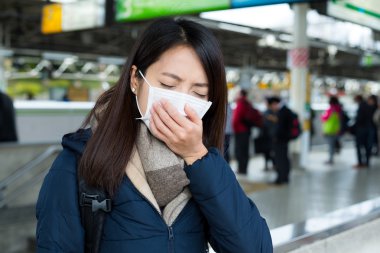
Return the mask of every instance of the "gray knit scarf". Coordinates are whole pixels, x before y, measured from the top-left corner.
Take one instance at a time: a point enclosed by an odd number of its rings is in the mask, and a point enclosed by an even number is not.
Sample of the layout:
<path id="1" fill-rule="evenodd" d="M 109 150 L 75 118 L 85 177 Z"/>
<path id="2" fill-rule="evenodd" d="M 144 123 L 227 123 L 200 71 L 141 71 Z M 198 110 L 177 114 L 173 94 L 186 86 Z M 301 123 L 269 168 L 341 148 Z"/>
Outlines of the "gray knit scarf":
<path id="1" fill-rule="evenodd" d="M 171 151 L 166 145 L 166 144 L 154 137 L 149 131 L 145 124 L 141 123 L 136 142 L 136 146 L 146 175 L 147 181 L 158 204 L 161 209 L 164 210 L 163 214 L 170 221 L 171 217 L 176 217 L 190 198 L 191 196 L 190 192 L 187 187 L 190 182 L 184 171 L 184 160 Z M 165 212 L 166 207 L 169 207 L 169 211 Z"/>

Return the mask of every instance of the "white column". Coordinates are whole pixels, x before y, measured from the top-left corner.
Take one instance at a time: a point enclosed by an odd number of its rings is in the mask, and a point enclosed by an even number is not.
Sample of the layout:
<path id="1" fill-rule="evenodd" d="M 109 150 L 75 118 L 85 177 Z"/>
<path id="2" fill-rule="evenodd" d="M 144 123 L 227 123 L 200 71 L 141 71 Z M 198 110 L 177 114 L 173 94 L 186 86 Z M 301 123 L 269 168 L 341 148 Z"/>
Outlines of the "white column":
<path id="1" fill-rule="evenodd" d="M 5 32 L 3 28 L 5 27 L 0 23 L 0 91 L 5 91 L 5 90 L 7 86 L 7 81 L 5 77 L 4 63 L 4 59 L 3 46 L 4 36 Z"/>
<path id="2" fill-rule="evenodd" d="M 299 167 L 304 168 L 307 166 L 309 145 L 310 141 L 310 126 L 309 122 L 310 116 L 310 96 L 310 92 L 308 76 L 308 63 L 309 55 L 308 51 L 309 49 L 307 33 L 307 13 L 309 8 L 308 4 L 303 3 L 301 4 L 294 4 L 293 11 L 294 9 L 294 18 L 293 37 L 294 39 L 292 49 L 289 54 L 291 65 L 291 77 L 290 100 L 289 107 L 298 114 L 301 125 L 302 123 L 303 132 L 301 136 L 293 145 L 291 149 L 295 155 L 293 157 L 299 161 L 294 161 L 295 165 L 299 165 Z"/>

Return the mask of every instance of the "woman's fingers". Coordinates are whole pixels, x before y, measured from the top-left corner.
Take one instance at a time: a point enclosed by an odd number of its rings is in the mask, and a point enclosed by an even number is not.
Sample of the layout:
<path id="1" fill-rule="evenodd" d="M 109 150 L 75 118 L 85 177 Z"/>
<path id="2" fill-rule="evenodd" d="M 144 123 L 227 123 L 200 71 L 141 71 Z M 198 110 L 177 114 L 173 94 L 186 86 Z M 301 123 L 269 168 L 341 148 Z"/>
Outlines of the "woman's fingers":
<path id="1" fill-rule="evenodd" d="M 162 104 L 157 103 L 159 104 L 153 104 L 153 112 L 157 114 L 162 122 L 173 132 L 177 132 L 181 130 L 182 127 L 177 123 L 169 113 L 170 112 L 166 111 Z"/>
<path id="2" fill-rule="evenodd" d="M 192 159 L 196 159 L 200 158 L 200 152 L 204 153 L 206 149 L 203 144 L 202 139 L 202 131 L 203 133 L 202 121 L 194 110 L 190 106 L 186 105 L 184 109 L 187 117 L 184 116 L 179 113 L 176 108 L 167 101 L 163 101 L 162 103 L 155 103 L 151 111 L 151 121 L 150 125 L 153 135 L 165 142 L 172 151 L 184 158 L 186 162 L 192 162 Z"/>
<path id="3" fill-rule="evenodd" d="M 157 128 L 154 122 L 153 121 L 152 119 L 150 122 L 150 129 L 153 135 L 157 138 L 166 143 L 166 137 L 161 133 L 160 132 Z"/>
<path id="4" fill-rule="evenodd" d="M 188 121 L 185 116 L 181 115 L 178 110 L 178 109 L 173 106 L 170 102 L 166 100 L 162 100 L 161 103 L 162 107 L 179 126 L 184 127 L 188 124 Z"/>
<path id="5" fill-rule="evenodd" d="M 202 123 L 201 117 L 200 119 L 198 115 L 192 107 L 187 104 L 186 103 L 184 110 L 190 121 L 191 121 L 197 125 L 201 125 Z"/>
<path id="6" fill-rule="evenodd" d="M 173 133 L 171 129 L 168 128 L 168 127 L 162 120 L 154 108 L 151 112 L 151 118 L 155 129 L 158 134 L 157 133 L 157 137 L 162 137 L 159 139 L 162 139 L 164 141 L 169 138 L 171 138 L 173 137 Z"/>

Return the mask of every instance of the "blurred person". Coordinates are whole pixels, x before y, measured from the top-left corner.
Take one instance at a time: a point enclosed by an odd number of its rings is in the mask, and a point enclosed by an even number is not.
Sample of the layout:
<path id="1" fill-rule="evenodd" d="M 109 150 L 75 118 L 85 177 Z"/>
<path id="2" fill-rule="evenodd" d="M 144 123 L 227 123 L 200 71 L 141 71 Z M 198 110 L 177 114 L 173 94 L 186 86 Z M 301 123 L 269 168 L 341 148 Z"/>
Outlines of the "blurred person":
<path id="1" fill-rule="evenodd" d="M 15 110 L 14 108 L 12 99 L 6 94 L 0 91 L 0 142 L 15 142 L 19 139 L 17 137 L 16 122 Z"/>
<path id="2" fill-rule="evenodd" d="M 371 135 L 372 125 L 371 110 L 369 106 L 361 95 L 357 95 L 354 99 L 358 106 L 358 107 L 354 124 L 352 127 L 355 138 L 357 154 L 358 164 L 354 165 L 354 168 L 359 169 L 363 169 L 368 168 L 370 164 L 371 150 Z"/>
<path id="3" fill-rule="evenodd" d="M 259 151 L 261 150 L 264 155 L 265 163 L 264 167 L 264 171 L 268 171 L 271 169 L 275 169 L 274 155 L 273 148 L 273 143 L 275 138 L 276 130 L 276 120 L 277 116 L 275 111 L 270 108 L 270 98 L 266 98 L 267 109 L 263 115 L 263 126 L 260 130 L 260 134 L 257 140 L 258 145 L 255 150 Z M 272 163 L 272 167 L 270 169 L 269 164 Z"/>
<path id="4" fill-rule="evenodd" d="M 379 153 L 378 146 L 378 131 L 377 126 L 374 120 L 371 121 L 370 140 L 370 151 L 375 155 L 377 155 Z M 370 119 L 374 119 L 374 116 L 379 107 L 378 102 L 378 98 L 376 95 L 372 95 L 368 97 L 367 102 L 369 106 L 370 110 Z"/>
<path id="5" fill-rule="evenodd" d="M 82 187 L 83 182 L 92 187 L 105 190 L 112 200 L 112 210 L 106 214 L 99 252 L 143 253 L 148 252 L 207 252 L 209 242 L 216 252 L 273 252 L 269 229 L 254 203 L 245 195 L 229 165 L 222 157 L 227 91 L 222 54 L 216 38 L 204 27 L 194 22 L 178 19 L 162 19 L 150 25 L 137 41 L 123 69 L 119 81 L 99 98 L 83 126 L 92 122 L 91 128 L 85 129 L 63 136 L 63 152 L 58 156 L 43 183 L 37 204 L 37 252 L 84 252 L 86 233 L 81 222 L 80 208 L 85 208 L 78 198 L 77 174 Z M 90 208 L 96 208 L 95 201 L 90 201 Z M 86 243 L 86 253 L 93 249 Z"/>
<path id="6" fill-rule="evenodd" d="M 309 147 L 309 151 L 311 151 L 313 143 L 313 141 L 315 134 L 315 125 L 314 123 L 316 114 L 314 109 L 310 108 L 310 138 Z"/>
<path id="7" fill-rule="evenodd" d="M 285 184 L 289 183 L 289 176 L 291 167 L 290 162 L 288 151 L 289 150 L 288 146 L 291 139 L 291 135 L 293 124 L 293 112 L 283 103 L 281 103 L 281 99 L 275 96 L 270 98 L 268 103 L 271 110 L 276 112 L 276 117 L 272 117 L 272 121 L 276 124 L 276 128 L 273 146 L 274 148 L 274 154 L 275 166 L 277 174 L 277 178 L 273 183 L 278 185 Z"/>
<path id="8" fill-rule="evenodd" d="M 233 133 L 232 126 L 232 112 L 233 112 L 230 104 L 228 103 L 227 102 L 226 113 L 226 122 L 225 129 L 224 148 L 224 157 L 225 159 L 229 164 L 230 160 L 230 152 L 229 150 L 231 137 Z"/>
<path id="9" fill-rule="evenodd" d="M 376 149 L 377 151 L 377 155 L 379 155 L 380 153 L 380 145 L 379 141 L 380 135 L 380 105 L 378 105 L 377 109 L 374 114 L 373 119 L 374 122 L 377 128 L 376 130 L 377 136 L 377 143 L 378 141 Z"/>
<path id="10" fill-rule="evenodd" d="M 243 175 L 247 175 L 247 170 L 249 158 L 249 146 L 250 140 L 251 128 L 255 126 L 260 128 L 262 124 L 262 117 L 259 111 L 253 107 L 247 98 L 247 90 L 242 89 L 236 102 L 236 107 L 234 111 L 233 110 L 232 124 L 234 132 L 235 142 L 235 156 L 237 160 L 238 164 L 238 173 Z"/>
<path id="11" fill-rule="evenodd" d="M 27 92 L 26 96 L 26 100 L 32 101 L 30 100 L 35 100 L 35 97 L 33 93 L 31 92 Z"/>
<path id="12" fill-rule="evenodd" d="M 341 138 L 345 133 L 349 132 L 349 125 L 350 119 L 342 104 L 342 103 L 339 102 L 340 110 L 341 108 L 340 121 L 340 130 L 338 135 L 337 138 L 335 146 L 335 151 L 336 153 L 340 153 L 341 149 L 342 149 Z"/>
<path id="13" fill-rule="evenodd" d="M 65 92 L 65 93 L 62 97 L 62 101 L 66 102 L 70 102 L 69 96 L 67 92 Z"/>
<path id="14" fill-rule="evenodd" d="M 328 141 L 329 153 L 329 158 L 326 164 L 332 165 L 334 162 L 334 155 L 337 143 L 340 143 L 338 138 L 340 133 L 341 127 L 341 121 L 342 109 L 338 99 L 336 96 L 331 96 L 329 102 L 329 107 L 321 116 L 323 132 Z"/>

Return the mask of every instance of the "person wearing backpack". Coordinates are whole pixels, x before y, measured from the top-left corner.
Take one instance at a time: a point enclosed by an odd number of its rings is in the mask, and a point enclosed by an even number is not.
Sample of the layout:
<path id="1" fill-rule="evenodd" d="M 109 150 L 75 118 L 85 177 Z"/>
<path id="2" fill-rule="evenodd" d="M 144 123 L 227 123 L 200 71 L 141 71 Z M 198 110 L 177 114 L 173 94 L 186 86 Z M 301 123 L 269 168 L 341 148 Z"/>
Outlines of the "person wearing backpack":
<path id="1" fill-rule="evenodd" d="M 328 142 L 329 158 L 326 164 L 332 165 L 334 162 L 334 156 L 337 140 L 338 142 L 338 137 L 341 130 L 341 121 L 342 109 L 339 102 L 338 98 L 335 96 L 331 96 L 329 100 L 329 108 L 321 115 L 322 125 L 322 131 L 326 138 Z"/>
<path id="2" fill-rule="evenodd" d="M 216 252 L 263 253 L 272 253 L 273 249 L 269 229 L 253 201 L 245 195 L 229 165 L 222 157 L 227 96 L 226 77 L 221 50 L 216 39 L 209 30 L 197 23 L 181 19 L 163 19 L 154 22 L 141 34 L 130 54 L 117 84 L 100 96 L 83 126 L 92 126 L 64 136 L 62 142 L 64 148 L 54 162 L 43 183 L 36 206 L 37 226 L 37 252 L 92 252 L 109 253 L 118 252 L 129 253 L 172 252 L 191 253 L 208 252 L 208 243 Z M 102 220 L 81 213 L 82 208 L 91 212 L 106 211 Z M 83 183 L 106 194 L 106 199 L 99 193 L 90 194 L 82 191 Z M 87 223 L 101 222 L 103 229 L 96 225 L 94 230 L 88 230 Z"/>
<path id="3" fill-rule="evenodd" d="M 279 97 L 273 96 L 268 101 L 269 108 L 276 113 L 276 117 L 271 120 L 276 124 L 276 128 L 273 143 L 274 155 L 274 159 L 276 167 L 277 177 L 273 183 L 278 185 L 285 184 L 289 183 L 289 177 L 291 166 L 289 156 L 289 143 L 293 138 L 292 132 L 294 124 L 294 114 L 285 104 L 281 104 L 281 101 Z"/>

